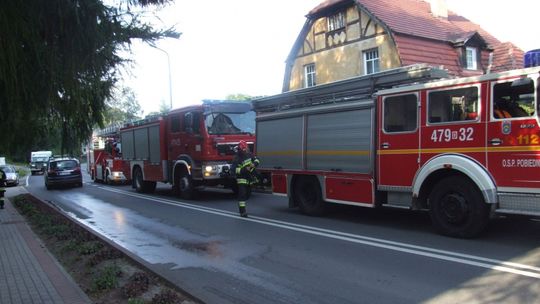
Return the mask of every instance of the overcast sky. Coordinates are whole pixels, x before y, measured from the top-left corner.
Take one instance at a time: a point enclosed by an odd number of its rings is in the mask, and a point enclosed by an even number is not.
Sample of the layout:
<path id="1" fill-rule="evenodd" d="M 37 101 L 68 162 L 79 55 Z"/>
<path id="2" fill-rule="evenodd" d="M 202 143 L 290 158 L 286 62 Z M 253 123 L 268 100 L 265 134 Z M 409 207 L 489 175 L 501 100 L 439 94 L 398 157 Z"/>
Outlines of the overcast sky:
<path id="1" fill-rule="evenodd" d="M 275 0 L 271 1 L 249 0 L 219 0 L 197 1 L 176 0 L 174 5 L 162 9 L 157 15 L 156 24 L 175 27 L 182 35 L 179 40 L 169 39 L 158 42 L 158 46 L 167 52 L 170 59 L 173 108 L 197 103 L 204 99 L 223 99 L 230 94 L 245 94 L 254 96 L 280 94 L 283 80 L 284 62 L 305 21 L 305 14 L 324 0 Z M 540 48 L 537 20 L 540 7 L 540 0 L 513 0 L 510 5 L 508 1 L 481 0 L 446 0 L 449 9 L 480 25 L 501 41 L 511 41 L 525 51 Z M 134 89 L 145 114 L 158 110 L 161 102 L 170 103 L 167 57 L 165 53 L 146 45 L 135 44 L 133 48 L 135 65 L 131 71 L 131 76 L 125 75 L 125 83 Z"/>

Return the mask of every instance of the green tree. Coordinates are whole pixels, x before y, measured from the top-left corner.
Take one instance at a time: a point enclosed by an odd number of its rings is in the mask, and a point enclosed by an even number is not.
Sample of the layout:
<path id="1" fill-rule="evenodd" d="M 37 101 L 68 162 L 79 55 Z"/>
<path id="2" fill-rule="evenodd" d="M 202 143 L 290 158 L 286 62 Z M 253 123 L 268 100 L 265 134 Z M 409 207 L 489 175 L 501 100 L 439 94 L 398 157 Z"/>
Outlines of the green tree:
<path id="1" fill-rule="evenodd" d="M 165 100 L 161 100 L 160 104 L 159 113 L 164 114 L 168 113 L 171 109 L 171 107 L 169 103 L 165 102 Z"/>
<path id="2" fill-rule="evenodd" d="M 14 1 L 1 1 L 0 20 L 0 130 L 1 138 L 0 153 L 16 154 L 21 153 L 26 154 L 41 140 L 60 134 L 60 153 L 78 152 L 81 142 L 88 138 L 95 125 L 103 126 L 106 100 L 111 98 L 113 88 L 119 78 L 119 70 L 129 60 L 120 56 L 121 51 L 130 50 L 131 39 L 139 39 L 150 44 L 162 38 L 180 36 L 174 29 L 156 29 L 142 21 L 142 12 L 139 7 L 166 4 L 172 0 L 132 0 L 114 1 L 115 5 L 105 5 L 102 0 L 18 0 Z"/>
<path id="3" fill-rule="evenodd" d="M 125 122 L 125 121 L 141 119 L 142 115 L 142 110 L 135 93 L 132 88 L 127 87 L 115 91 L 112 98 L 106 101 L 106 109 L 104 113 L 104 125 L 108 125 L 119 122 Z"/>
<path id="4" fill-rule="evenodd" d="M 245 94 L 240 94 L 241 93 L 237 94 L 230 94 L 226 96 L 226 99 L 229 100 L 236 100 L 240 101 L 251 100 L 253 97 L 249 95 Z"/>

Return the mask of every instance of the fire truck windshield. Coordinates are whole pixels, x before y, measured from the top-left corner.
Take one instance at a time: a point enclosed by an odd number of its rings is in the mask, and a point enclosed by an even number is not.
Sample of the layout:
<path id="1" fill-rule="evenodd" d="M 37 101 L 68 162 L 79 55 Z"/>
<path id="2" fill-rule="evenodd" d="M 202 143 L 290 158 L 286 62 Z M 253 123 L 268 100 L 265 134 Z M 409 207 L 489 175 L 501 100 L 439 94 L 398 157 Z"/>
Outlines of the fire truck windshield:
<path id="1" fill-rule="evenodd" d="M 205 125 L 209 134 L 217 135 L 236 134 L 253 134 L 255 131 L 255 111 L 246 111 L 248 112 L 240 113 L 214 112 L 208 113 L 205 116 Z"/>

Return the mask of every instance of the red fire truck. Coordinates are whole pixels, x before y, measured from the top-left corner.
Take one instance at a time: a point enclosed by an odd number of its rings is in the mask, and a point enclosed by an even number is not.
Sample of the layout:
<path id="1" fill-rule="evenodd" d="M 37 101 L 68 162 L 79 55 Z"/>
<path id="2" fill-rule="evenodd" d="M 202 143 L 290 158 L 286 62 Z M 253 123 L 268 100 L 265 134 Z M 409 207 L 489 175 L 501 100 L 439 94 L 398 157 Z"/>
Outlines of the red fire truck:
<path id="1" fill-rule="evenodd" d="M 491 216 L 499 214 L 515 214 L 540 217 L 540 182 L 539 67 L 530 68 L 466 78 L 432 80 L 413 77 L 420 67 L 416 66 L 397 69 L 254 100 L 254 108 L 257 112 L 257 154 L 261 161 L 261 167 L 271 172 L 272 190 L 274 194 L 288 196 L 290 207 L 299 207 L 305 214 L 321 215 L 328 203 L 344 204 L 367 207 L 396 207 L 417 210 L 428 210 L 434 226 L 439 233 L 456 237 L 474 237 L 486 227 Z"/>
<path id="2" fill-rule="evenodd" d="M 252 149 L 255 141 L 255 113 L 252 109 L 251 103 L 238 101 L 213 101 L 207 100 L 201 104 L 172 110 L 166 115 L 131 124 L 120 131 L 123 151 L 122 156 L 128 166 L 128 178 L 132 178 L 134 187 L 139 192 L 154 192 L 157 182 L 172 183 L 173 189 L 183 198 L 192 199 L 196 189 L 205 186 L 223 186 L 236 190 L 234 176 L 229 172 L 236 147 L 240 140 L 245 140 Z"/>
<path id="3" fill-rule="evenodd" d="M 111 126 L 109 127 L 98 131 L 94 134 L 88 150 L 88 169 L 92 179 L 96 182 L 103 182 L 107 184 L 120 183 L 124 183 L 129 182 L 124 173 L 127 167 L 125 162 L 121 159 L 121 144 L 119 141 L 119 126 Z"/>

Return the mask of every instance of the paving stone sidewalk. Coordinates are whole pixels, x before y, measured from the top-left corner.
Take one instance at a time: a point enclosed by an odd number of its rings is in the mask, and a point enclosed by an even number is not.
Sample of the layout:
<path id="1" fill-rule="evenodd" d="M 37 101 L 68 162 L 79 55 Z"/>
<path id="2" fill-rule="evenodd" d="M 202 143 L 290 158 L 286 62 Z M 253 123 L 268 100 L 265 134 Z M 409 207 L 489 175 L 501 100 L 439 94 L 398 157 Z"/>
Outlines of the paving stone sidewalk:
<path id="1" fill-rule="evenodd" d="M 62 303 L 68 304 L 91 303 L 89 299 L 55 259 L 31 230 L 25 220 L 12 205 L 9 198 L 25 192 L 24 187 L 11 187 L 7 189 L 4 209 L 0 209 L 0 304 L 11 304 L 49 303 L 53 304 Z"/>

